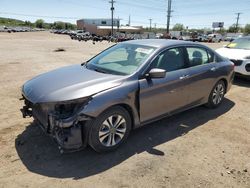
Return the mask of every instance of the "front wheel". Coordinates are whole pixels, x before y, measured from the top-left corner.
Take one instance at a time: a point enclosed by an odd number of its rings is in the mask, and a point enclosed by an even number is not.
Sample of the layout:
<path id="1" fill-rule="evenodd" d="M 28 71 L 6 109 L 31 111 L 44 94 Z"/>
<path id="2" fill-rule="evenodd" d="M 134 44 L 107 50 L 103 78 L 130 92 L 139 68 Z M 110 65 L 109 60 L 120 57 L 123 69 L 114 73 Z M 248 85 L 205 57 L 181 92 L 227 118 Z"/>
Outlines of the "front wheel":
<path id="1" fill-rule="evenodd" d="M 221 80 L 217 82 L 213 88 L 209 96 L 209 99 L 207 105 L 210 108 L 215 108 L 219 106 L 223 100 L 224 99 L 225 91 L 226 90 L 224 81 Z"/>
<path id="2" fill-rule="evenodd" d="M 104 112 L 93 121 L 91 131 L 89 137 L 89 143 L 90 145 L 95 151 L 100 152 L 112 151 L 122 144 L 127 138 L 131 129 L 131 118 L 129 114 L 124 108 L 117 106 L 109 109 Z"/>

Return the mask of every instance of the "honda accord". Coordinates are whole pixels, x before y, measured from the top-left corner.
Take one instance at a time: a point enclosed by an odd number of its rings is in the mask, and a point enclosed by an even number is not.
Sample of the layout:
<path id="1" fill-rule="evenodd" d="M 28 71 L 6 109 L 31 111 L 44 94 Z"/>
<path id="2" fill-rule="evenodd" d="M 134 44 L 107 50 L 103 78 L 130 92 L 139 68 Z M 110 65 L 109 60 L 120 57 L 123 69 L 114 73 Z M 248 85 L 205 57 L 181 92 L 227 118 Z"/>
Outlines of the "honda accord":
<path id="1" fill-rule="evenodd" d="M 22 97 L 24 104 L 22 111 L 23 117 L 32 116 L 37 123 L 50 135 L 55 139 L 61 152 L 74 151 L 82 149 L 88 145 L 98 152 L 102 152 L 114 150 L 126 140 L 131 130 L 173 114 L 204 104 L 211 108 L 218 107 L 222 102 L 225 94 L 231 87 L 234 74 L 234 64 L 207 47 L 196 43 L 175 40 L 155 39 L 147 39 L 145 40 L 136 40 L 119 43 L 109 48 L 82 64 L 64 67 L 38 76 L 26 82 L 22 88 Z"/>

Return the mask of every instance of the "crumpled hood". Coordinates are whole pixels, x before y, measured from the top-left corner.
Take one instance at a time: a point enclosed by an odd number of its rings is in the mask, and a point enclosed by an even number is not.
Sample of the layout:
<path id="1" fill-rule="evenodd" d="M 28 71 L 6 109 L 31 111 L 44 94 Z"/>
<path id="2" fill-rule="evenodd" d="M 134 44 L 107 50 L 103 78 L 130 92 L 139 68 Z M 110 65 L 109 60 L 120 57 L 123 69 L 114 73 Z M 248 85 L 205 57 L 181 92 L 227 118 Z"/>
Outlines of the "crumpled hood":
<path id="1" fill-rule="evenodd" d="M 243 59 L 248 56 L 250 56 L 250 50 L 238 49 L 222 48 L 220 48 L 216 50 L 217 53 L 224 57 L 231 59 Z"/>
<path id="2" fill-rule="evenodd" d="M 117 86 L 121 84 L 124 76 L 114 75 L 101 73 L 91 70 L 85 68 L 85 66 L 77 65 L 73 65 L 54 70 L 47 73 L 42 74 L 28 81 L 23 85 L 23 89 L 22 91 L 24 96 L 33 103 L 50 102 L 54 102 L 70 100 L 86 97 Z"/>

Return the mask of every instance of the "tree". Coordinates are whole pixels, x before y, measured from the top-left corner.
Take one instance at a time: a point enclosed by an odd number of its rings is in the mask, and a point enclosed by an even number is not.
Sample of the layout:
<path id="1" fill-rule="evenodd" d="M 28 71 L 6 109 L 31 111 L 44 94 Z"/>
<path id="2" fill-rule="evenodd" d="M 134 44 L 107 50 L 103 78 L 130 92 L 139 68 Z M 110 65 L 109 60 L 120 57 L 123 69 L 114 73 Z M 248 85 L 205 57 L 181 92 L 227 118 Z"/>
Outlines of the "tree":
<path id="1" fill-rule="evenodd" d="M 245 35 L 246 34 L 250 34 L 250 24 L 246 24 L 244 30 Z"/>
<path id="2" fill-rule="evenodd" d="M 65 23 L 65 29 L 74 30 L 76 29 L 76 25 L 69 23 Z"/>
<path id="3" fill-rule="evenodd" d="M 40 19 L 38 19 L 37 21 L 36 19 L 35 26 L 38 28 L 44 28 L 45 27 L 45 23 L 44 20 Z"/>
<path id="4" fill-rule="evenodd" d="M 236 29 L 237 31 L 236 26 L 235 24 L 234 24 L 230 26 L 228 30 L 229 33 L 233 33 L 237 32 Z"/>
<path id="5" fill-rule="evenodd" d="M 218 32 L 218 33 L 222 34 L 222 35 L 226 33 L 226 30 L 223 28 L 222 28 L 216 32 Z"/>
<path id="6" fill-rule="evenodd" d="M 61 29 L 65 29 L 65 25 L 64 22 L 54 22 L 54 28 L 60 30 Z"/>
<path id="7" fill-rule="evenodd" d="M 172 29 L 174 31 L 180 31 L 184 30 L 184 25 L 179 23 L 177 23 L 177 25 L 176 23 Z"/>
<path id="8" fill-rule="evenodd" d="M 31 22 L 30 21 L 26 21 L 23 23 L 23 27 L 24 26 L 32 27 L 33 26 Z"/>
<path id="9" fill-rule="evenodd" d="M 234 24 L 230 26 L 228 30 L 229 33 L 233 33 L 242 32 L 244 31 L 244 28 L 238 26 L 236 29 L 236 24 Z"/>

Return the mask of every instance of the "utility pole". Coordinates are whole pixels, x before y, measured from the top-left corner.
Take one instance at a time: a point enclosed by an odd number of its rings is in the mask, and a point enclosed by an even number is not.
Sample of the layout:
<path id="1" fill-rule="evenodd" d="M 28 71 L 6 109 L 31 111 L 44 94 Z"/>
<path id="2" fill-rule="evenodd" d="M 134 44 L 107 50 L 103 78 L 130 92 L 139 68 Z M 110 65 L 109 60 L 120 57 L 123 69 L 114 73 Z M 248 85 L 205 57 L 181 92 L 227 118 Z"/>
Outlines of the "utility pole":
<path id="1" fill-rule="evenodd" d="M 156 27 L 157 23 L 154 23 L 154 27 L 156 31 Z"/>
<path id="2" fill-rule="evenodd" d="M 117 28 L 117 32 L 119 32 L 120 23 L 120 19 L 118 15 Z"/>
<path id="3" fill-rule="evenodd" d="M 151 28 L 152 21 L 151 17 L 149 20 L 150 22 L 150 32 L 151 30 L 152 26 Z"/>
<path id="4" fill-rule="evenodd" d="M 240 15 L 241 14 L 243 13 L 236 13 L 237 15 L 236 21 L 235 32 L 236 34 L 238 32 L 238 28 Z"/>
<path id="5" fill-rule="evenodd" d="M 113 31 L 114 23 L 113 24 L 114 17 L 113 19 L 114 12 L 114 8 L 115 10 L 114 5 L 115 1 L 113 0 L 109 1 L 110 4 L 111 2 L 111 9 L 110 7 L 111 13 L 111 23 L 112 21 L 111 26 L 111 36 L 113 36 L 114 30 Z"/>
<path id="6" fill-rule="evenodd" d="M 129 14 L 128 26 L 132 25 L 131 24 L 131 18 Z"/>
<path id="7" fill-rule="evenodd" d="M 172 0 L 168 0 L 168 4 L 167 17 L 167 33 L 169 33 L 170 20 L 172 9 L 171 11 Z"/>

